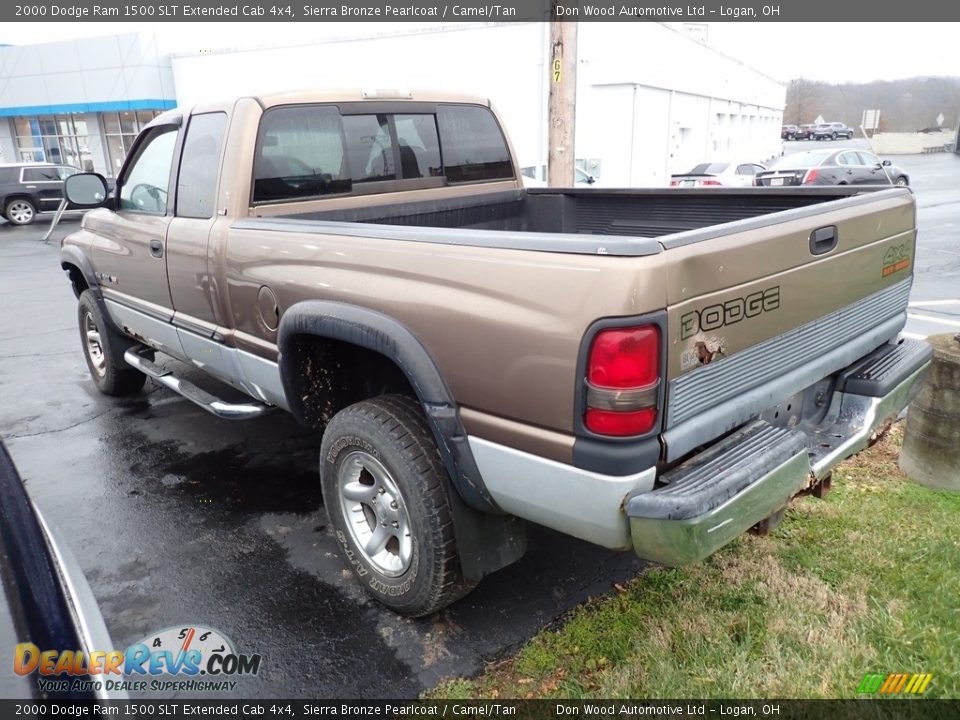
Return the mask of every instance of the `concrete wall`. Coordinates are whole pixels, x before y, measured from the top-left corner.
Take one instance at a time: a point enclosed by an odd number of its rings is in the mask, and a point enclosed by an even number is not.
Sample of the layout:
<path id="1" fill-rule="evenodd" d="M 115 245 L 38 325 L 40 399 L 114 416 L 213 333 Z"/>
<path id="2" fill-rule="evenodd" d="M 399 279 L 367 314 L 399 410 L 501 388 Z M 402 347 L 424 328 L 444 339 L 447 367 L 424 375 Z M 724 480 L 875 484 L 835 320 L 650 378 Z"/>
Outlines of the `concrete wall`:
<path id="1" fill-rule="evenodd" d="M 944 151 L 955 146 L 958 134 L 951 132 L 941 132 L 939 133 L 877 133 L 872 138 L 872 143 L 878 153 L 890 155 L 895 154 L 920 154 L 924 152 L 930 152 L 934 147 L 939 151 Z"/>

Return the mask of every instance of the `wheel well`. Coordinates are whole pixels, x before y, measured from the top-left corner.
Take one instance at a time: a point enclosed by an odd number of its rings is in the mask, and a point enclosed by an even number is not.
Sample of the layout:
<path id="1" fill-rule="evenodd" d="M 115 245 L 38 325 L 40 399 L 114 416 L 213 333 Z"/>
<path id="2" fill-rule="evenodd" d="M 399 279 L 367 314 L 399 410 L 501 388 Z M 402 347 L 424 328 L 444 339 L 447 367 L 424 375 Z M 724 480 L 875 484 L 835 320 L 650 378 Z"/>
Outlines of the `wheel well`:
<path id="1" fill-rule="evenodd" d="M 298 416 L 301 421 L 311 427 L 322 427 L 340 410 L 354 403 L 387 393 L 403 394 L 417 399 L 415 389 L 397 364 L 383 354 L 344 341 L 300 333 L 291 339 L 288 352 L 292 354 L 290 366 L 294 370 L 288 381 L 293 392 L 291 402 L 300 406 Z"/>
<path id="2" fill-rule="evenodd" d="M 14 193 L 4 197 L 2 210 L 5 212 L 6 208 L 9 204 L 11 202 L 15 200 L 27 200 L 36 210 L 37 206 L 37 202 L 31 195 L 22 193 Z"/>
<path id="3" fill-rule="evenodd" d="M 65 262 L 62 266 L 67 273 L 75 296 L 79 298 L 82 293 L 89 288 L 89 286 L 83 273 L 77 266 Z"/>

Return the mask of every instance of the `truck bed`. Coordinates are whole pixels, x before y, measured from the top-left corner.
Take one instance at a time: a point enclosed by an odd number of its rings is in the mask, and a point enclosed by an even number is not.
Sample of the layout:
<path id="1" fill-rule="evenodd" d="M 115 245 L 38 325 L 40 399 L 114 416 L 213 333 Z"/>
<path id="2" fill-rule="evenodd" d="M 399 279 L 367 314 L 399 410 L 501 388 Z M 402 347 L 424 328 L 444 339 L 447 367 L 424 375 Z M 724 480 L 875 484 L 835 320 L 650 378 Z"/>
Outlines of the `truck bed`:
<path id="1" fill-rule="evenodd" d="M 320 220 L 315 230 L 371 235 L 370 225 L 442 229 L 499 231 L 502 235 L 487 233 L 460 235 L 418 232 L 415 238 L 406 232 L 386 233 L 383 237 L 543 251 L 623 255 L 643 255 L 727 233 L 715 227 L 737 221 L 754 220 L 737 228 L 745 230 L 816 214 L 815 206 L 844 199 L 846 206 L 855 206 L 862 192 L 874 194 L 875 190 L 846 187 L 829 188 L 777 189 L 604 189 L 588 188 L 519 190 L 439 200 L 408 202 L 280 215 L 240 221 L 239 227 L 262 227 L 290 220 L 296 222 L 283 228 L 309 232 L 307 225 Z M 605 235 L 603 242 L 576 237 L 584 235 Z M 763 218 L 790 210 L 790 216 L 779 215 L 775 220 Z M 656 243 L 643 241 L 668 237 L 672 238 Z M 367 225 L 362 230 L 351 225 Z"/>

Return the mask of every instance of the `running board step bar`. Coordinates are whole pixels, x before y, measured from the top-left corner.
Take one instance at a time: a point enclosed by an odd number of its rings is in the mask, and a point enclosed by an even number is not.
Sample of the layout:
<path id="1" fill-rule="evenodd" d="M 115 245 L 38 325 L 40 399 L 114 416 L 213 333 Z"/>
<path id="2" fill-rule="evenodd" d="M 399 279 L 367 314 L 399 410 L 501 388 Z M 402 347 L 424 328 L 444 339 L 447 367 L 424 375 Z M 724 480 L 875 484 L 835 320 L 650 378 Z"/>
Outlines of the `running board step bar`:
<path id="1" fill-rule="evenodd" d="M 169 370 L 162 367 L 131 348 L 125 352 L 124 359 L 131 366 L 214 415 L 221 418 L 235 420 L 245 420 L 259 417 L 272 410 L 272 406 L 254 401 L 243 403 L 233 403 L 227 402 L 201 389 L 192 383 L 177 377 Z"/>
<path id="2" fill-rule="evenodd" d="M 842 392 L 871 397 L 882 397 L 887 395 L 901 382 L 904 377 L 925 366 L 932 360 L 933 352 L 932 346 L 923 341 L 901 339 L 883 345 L 864 359 L 841 373 L 837 389 Z"/>

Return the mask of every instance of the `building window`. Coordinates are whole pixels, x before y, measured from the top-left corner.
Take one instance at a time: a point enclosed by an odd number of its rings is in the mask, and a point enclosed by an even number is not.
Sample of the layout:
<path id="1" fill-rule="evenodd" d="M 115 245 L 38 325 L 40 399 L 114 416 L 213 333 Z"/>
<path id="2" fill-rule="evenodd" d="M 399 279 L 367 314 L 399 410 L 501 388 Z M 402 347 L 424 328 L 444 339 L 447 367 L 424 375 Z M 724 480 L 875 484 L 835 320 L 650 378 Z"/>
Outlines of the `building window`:
<path id="1" fill-rule="evenodd" d="M 33 117 L 18 117 L 14 119 L 14 125 L 20 159 L 24 162 L 48 162 L 66 165 L 92 171 L 93 165 L 89 145 L 89 133 L 86 121 L 74 115 L 49 115 Z"/>
<path id="2" fill-rule="evenodd" d="M 155 117 L 160 114 L 160 111 L 123 111 L 119 112 L 106 112 L 101 115 L 106 143 L 110 175 L 114 177 L 118 174 L 124 160 L 140 130 Z"/>

